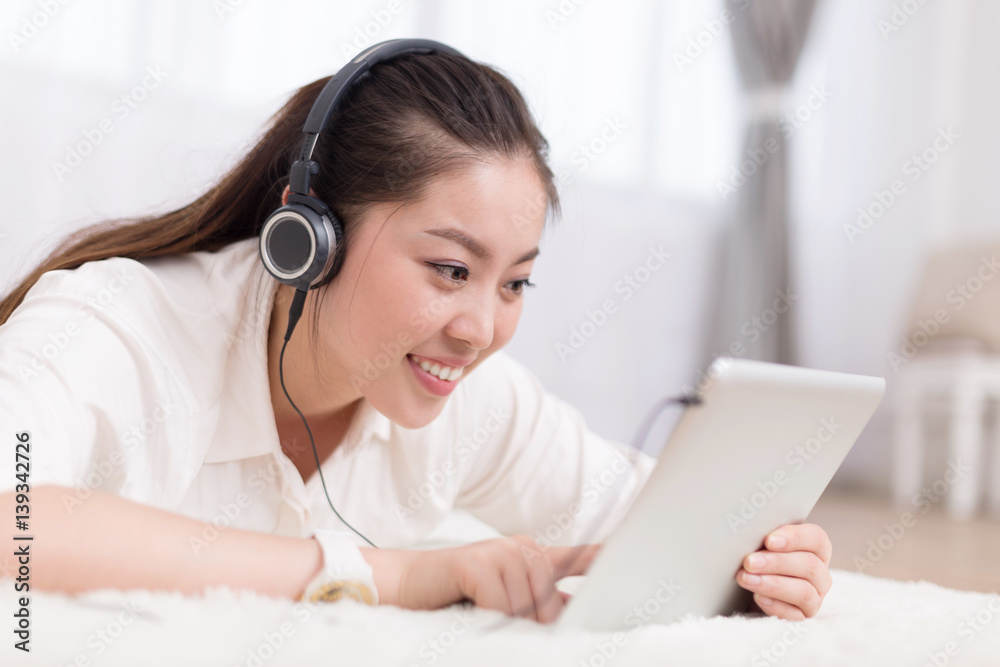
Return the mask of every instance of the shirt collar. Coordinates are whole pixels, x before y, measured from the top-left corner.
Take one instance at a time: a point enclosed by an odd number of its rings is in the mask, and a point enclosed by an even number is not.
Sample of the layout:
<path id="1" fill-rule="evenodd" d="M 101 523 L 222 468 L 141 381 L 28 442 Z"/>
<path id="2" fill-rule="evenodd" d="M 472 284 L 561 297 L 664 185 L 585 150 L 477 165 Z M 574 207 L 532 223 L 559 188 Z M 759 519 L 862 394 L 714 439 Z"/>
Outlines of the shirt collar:
<path id="1" fill-rule="evenodd" d="M 389 440 L 391 429 L 391 421 L 381 413 L 366 399 L 362 398 L 352 424 L 345 437 L 343 445 L 352 447 L 367 445 L 374 437 L 384 442 Z"/>
<path id="2" fill-rule="evenodd" d="M 255 292 L 259 296 L 257 312 L 253 313 L 250 305 L 253 301 L 249 299 L 237 326 L 237 331 L 254 331 L 253 335 L 234 338 L 241 348 L 238 353 L 244 362 L 252 364 L 258 381 L 251 387 L 238 388 L 252 410 L 268 411 L 271 428 L 269 433 L 258 433 L 256 437 L 245 440 L 229 438 L 213 440 L 207 451 L 203 463 L 220 463 L 281 452 L 280 443 L 274 420 L 270 394 L 267 359 L 267 334 L 270 322 L 270 316 L 279 283 L 266 274 L 261 264 L 251 272 L 251 293 Z M 392 422 L 375 408 L 367 399 L 363 398 L 340 447 L 351 449 L 363 447 L 371 442 L 374 436 L 384 442 L 389 440 Z"/>

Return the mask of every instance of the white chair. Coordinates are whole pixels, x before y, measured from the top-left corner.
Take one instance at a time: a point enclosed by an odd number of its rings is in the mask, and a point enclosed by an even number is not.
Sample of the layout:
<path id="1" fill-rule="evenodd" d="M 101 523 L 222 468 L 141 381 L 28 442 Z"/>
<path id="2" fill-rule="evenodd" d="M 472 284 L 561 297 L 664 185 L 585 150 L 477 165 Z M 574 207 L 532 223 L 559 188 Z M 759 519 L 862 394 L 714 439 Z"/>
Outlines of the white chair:
<path id="1" fill-rule="evenodd" d="M 1000 247 L 994 244 L 945 249 L 932 256 L 925 271 L 908 332 L 890 358 L 898 374 L 894 380 L 893 489 L 896 502 L 911 507 L 921 492 L 932 505 L 944 501 L 950 515 L 957 519 L 969 519 L 978 512 L 984 479 L 987 483 L 990 512 L 1000 519 L 1000 265 L 995 261 L 1000 255 Z M 946 465 L 925 479 L 924 470 L 928 456 L 927 419 L 937 406 L 946 418 Z M 983 426 L 990 405 L 996 405 L 993 422 L 988 429 Z"/>
<path id="2" fill-rule="evenodd" d="M 898 504 L 913 506 L 914 499 L 923 492 L 925 500 L 936 505 L 944 498 L 949 513 L 954 519 L 969 519 L 978 512 L 983 479 L 983 467 L 988 464 L 988 493 L 991 512 L 1000 519 L 1000 409 L 995 410 L 993 422 L 988 431 L 984 429 L 984 418 L 990 402 L 1000 402 L 1000 356 L 969 345 L 964 349 L 921 353 L 899 369 L 895 399 L 893 443 L 894 451 L 894 492 Z M 924 471 L 927 454 L 927 418 L 935 412 L 943 412 L 947 420 L 947 464 L 926 480 Z"/>

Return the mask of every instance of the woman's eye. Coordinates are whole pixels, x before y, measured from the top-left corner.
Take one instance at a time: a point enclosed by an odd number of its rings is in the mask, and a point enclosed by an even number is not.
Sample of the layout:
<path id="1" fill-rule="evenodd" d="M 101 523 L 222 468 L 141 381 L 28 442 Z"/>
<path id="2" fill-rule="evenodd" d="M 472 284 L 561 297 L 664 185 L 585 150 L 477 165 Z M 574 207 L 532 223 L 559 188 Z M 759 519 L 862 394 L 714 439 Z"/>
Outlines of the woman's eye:
<path id="1" fill-rule="evenodd" d="M 532 283 L 527 279 L 520 279 L 510 283 L 511 288 L 514 293 L 518 295 L 522 295 L 525 289 L 532 288 L 536 287 L 536 284 Z"/>
<path id="2" fill-rule="evenodd" d="M 469 281 L 469 271 L 466 267 L 455 265 L 439 264 L 431 262 L 425 262 L 429 265 L 444 279 L 452 283 L 463 284 Z M 519 296 L 523 295 L 525 289 L 536 287 L 537 286 L 528 279 L 519 279 L 508 283 L 507 287 L 516 295 Z"/>
<path id="3" fill-rule="evenodd" d="M 460 266 L 439 264 L 428 262 L 444 279 L 457 283 L 461 283 L 468 280 L 468 270 L 464 267 Z"/>

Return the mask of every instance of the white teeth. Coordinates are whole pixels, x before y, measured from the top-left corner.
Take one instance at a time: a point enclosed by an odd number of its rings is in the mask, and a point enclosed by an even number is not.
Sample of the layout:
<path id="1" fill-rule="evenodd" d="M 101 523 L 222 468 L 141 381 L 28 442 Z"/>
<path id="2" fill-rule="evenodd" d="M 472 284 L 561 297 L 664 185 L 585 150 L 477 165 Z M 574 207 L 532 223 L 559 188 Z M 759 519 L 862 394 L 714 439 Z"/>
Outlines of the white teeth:
<path id="1" fill-rule="evenodd" d="M 463 370 L 462 368 L 453 368 L 441 365 L 437 363 L 431 363 L 425 360 L 421 360 L 417 363 L 422 369 L 432 375 L 434 375 L 445 381 L 454 381 L 461 377 Z"/>

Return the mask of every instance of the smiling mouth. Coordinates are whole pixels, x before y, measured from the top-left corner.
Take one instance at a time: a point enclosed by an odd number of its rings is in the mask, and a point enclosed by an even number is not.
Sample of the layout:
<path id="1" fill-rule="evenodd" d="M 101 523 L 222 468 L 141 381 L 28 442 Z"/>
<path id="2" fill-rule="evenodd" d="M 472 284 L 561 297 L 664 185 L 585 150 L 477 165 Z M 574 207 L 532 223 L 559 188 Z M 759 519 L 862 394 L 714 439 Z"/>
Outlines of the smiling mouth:
<path id="1" fill-rule="evenodd" d="M 456 368 L 445 366 L 437 362 L 430 362 L 424 359 L 419 359 L 411 354 L 407 354 L 408 358 L 422 370 L 432 377 L 445 382 L 455 382 L 463 375 L 464 368 Z"/>

